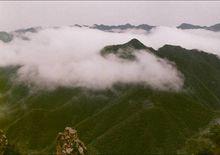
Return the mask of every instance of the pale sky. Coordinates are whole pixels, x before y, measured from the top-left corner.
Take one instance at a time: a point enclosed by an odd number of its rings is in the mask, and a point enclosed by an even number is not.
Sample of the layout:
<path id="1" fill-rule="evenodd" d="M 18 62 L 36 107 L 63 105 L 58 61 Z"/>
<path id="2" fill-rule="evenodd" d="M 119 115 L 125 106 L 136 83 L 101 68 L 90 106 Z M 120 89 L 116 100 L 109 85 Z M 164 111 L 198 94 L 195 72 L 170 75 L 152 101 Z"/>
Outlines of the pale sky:
<path id="1" fill-rule="evenodd" d="M 220 1 L 184 1 L 114 1 L 61 1 L 16 1 L 0 1 L 0 30 L 13 30 L 21 28 L 36 26 L 57 26 L 79 24 L 85 24 L 89 25 L 98 24 L 102 24 L 115 25 L 129 23 L 137 25 L 143 23 L 151 25 L 176 26 L 184 22 L 201 25 L 212 25 L 220 22 Z"/>

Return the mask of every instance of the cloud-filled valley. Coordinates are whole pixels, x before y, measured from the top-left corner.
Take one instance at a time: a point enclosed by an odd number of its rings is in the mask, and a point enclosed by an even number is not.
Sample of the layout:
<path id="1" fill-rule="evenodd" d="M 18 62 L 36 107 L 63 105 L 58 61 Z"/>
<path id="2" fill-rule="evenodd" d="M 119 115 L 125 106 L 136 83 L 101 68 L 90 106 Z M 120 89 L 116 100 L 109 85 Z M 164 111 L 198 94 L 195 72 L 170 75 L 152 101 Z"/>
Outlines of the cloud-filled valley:
<path id="1" fill-rule="evenodd" d="M 23 40 L 16 36 L 11 42 L 7 43 L 0 42 L 0 67 L 17 65 L 21 66 L 17 72 L 17 81 L 24 82 L 42 88 L 53 89 L 60 86 L 69 87 L 84 87 L 94 89 L 103 89 L 108 88 L 117 83 L 142 83 L 155 89 L 168 90 L 180 90 L 184 82 L 184 76 L 176 69 L 175 64 L 164 59 L 159 58 L 150 52 L 142 51 L 135 51 L 137 60 L 133 61 L 123 60 L 111 54 L 108 58 L 100 56 L 100 50 L 107 45 L 127 43 L 132 38 L 138 39 L 147 46 L 157 49 L 166 44 L 179 45 L 185 48 L 192 49 L 197 49 L 220 55 L 220 33 L 214 32 L 208 32 L 205 30 L 180 30 L 175 28 L 159 27 L 153 29 L 149 32 L 131 31 L 120 33 L 115 33 L 105 32 L 98 30 L 86 28 L 70 27 L 62 27 L 58 28 L 45 28 L 36 33 L 29 33 L 21 34 L 31 40 Z"/>

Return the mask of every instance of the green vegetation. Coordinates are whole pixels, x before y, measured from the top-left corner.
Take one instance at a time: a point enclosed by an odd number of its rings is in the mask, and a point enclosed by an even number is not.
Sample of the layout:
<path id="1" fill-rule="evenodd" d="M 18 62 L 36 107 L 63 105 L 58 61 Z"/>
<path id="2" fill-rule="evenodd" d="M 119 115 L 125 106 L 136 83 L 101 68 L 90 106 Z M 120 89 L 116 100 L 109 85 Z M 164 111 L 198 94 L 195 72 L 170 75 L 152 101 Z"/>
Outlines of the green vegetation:
<path id="1" fill-rule="evenodd" d="M 201 129 L 206 128 L 211 121 L 218 116 L 220 101 L 220 60 L 214 55 L 194 50 L 190 51 L 177 46 L 166 45 L 158 50 L 155 54 L 161 57 L 172 61 L 184 75 L 185 79 L 185 84 L 183 90 L 179 92 L 153 90 L 140 84 L 134 85 L 117 84 L 113 88 L 101 91 L 96 91 L 79 88 L 59 88 L 53 91 L 32 91 L 28 86 L 11 82 L 15 76 L 16 68 L 11 67 L 7 68 L 1 68 L 0 73 L 0 127 L 4 130 L 11 144 L 16 146 L 22 154 L 29 153 L 54 153 L 57 133 L 63 130 L 67 126 L 72 126 L 76 128 L 82 141 L 86 144 L 89 153 L 98 154 L 176 154 L 178 150 L 182 149 L 187 139 L 198 133 Z M 209 146 L 204 141 L 204 146 Z"/>
<path id="2" fill-rule="evenodd" d="M 182 151 L 186 153 L 184 154 L 188 154 L 205 155 L 216 155 L 220 154 L 220 124 L 216 123 L 218 124 L 211 125 L 211 127 L 210 127 L 203 132 L 196 135 L 191 138 L 189 138 L 186 142 L 184 147 Z"/>
<path id="3" fill-rule="evenodd" d="M 220 104 L 220 70 L 219 71 L 220 63 L 220 59 L 215 55 L 196 50 L 189 50 L 182 48 L 178 46 L 165 45 L 164 47 L 160 48 L 156 54 L 161 57 L 169 60 L 175 63 L 178 69 L 179 70 L 184 74 L 185 80 L 185 86 L 184 86 L 188 94 L 189 94 L 194 97 L 194 99 L 198 101 L 199 103 L 203 103 L 204 106 L 207 106 L 211 108 L 219 108 Z"/>

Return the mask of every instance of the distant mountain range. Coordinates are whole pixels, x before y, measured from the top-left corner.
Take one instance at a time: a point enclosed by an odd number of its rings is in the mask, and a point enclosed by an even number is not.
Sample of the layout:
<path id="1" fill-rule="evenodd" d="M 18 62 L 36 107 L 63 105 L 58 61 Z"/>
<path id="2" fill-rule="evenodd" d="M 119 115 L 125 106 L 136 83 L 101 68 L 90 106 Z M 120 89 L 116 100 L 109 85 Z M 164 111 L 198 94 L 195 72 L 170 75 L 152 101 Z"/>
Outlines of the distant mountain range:
<path id="1" fill-rule="evenodd" d="M 220 31 L 220 23 L 210 26 L 204 26 L 194 25 L 186 23 L 182 23 L 182 24 L 177 27 L 177 28 L 182 29 L 203 29 L 212 31 L 216 32 Z"/>
<path id="2" fill-rule="evenodd" d="M 105 31 L 111 31 L 119 29 L 120 30 L 135 29 L 141 29 L 147 31 L 151 30 L 153 28 L 157 26 L 153 26 L 145 24 L 137 25 L 137 26 L 129 24 L 128 22 L 127 24 L 123 25 L 106 25 L 100 24 L 102 25 L 95 24 L 90 28 L 93 28 Z"/>
<path id="3" fill-rule="evenodd" d="M 124 30 L 133 29 L 149 31 L 153 28 L 157 27 L 155 26 L 154 26 L 146 24 L 137 25 L 137 26 L 129 24 L 129 23 L 122 25 L 107 25 L 99 24 L 101 25 L 95 24 L 92 26 L 90 27 L 89 25 L 88 27 L 101 30 L 104 31 L 113 31 L 114 33 L 114 30 Z M 180 24 L 182 25 L 177 26 L 178 29 L 184 29 L 182 30 L 189 29 L 203 29 L 212 31 L 217 32 L 219 32 L 220 30 L 220 23 L 210 26 L 202 26 L 185 23 Z"/>
<path id="4" fill-rule="evenodd" d="M 102 31 L 113 32 L 122 32 L 126 30 L 140 30 L 149 31 L 153 28 L 158 27 L 146 24 L 134 25 L 127 23 L 128 24 L 118 25 L 114 25 L 94 24 L 93 26 L 85 25 L 78 25 L 80 24 L 71 25 L 71 27 L 87 27 L 93 29 L 97 29 Z M 9 33 L 8 32 L 0 31 L 0 40 L 2 40 L 4 42 L 10 42 L 13 38 L 13 36 L 17 36 L 20 37 L 25 40 L 27 40 L 29 39 L 21 35 L 27 33 L 27 32 L 36 33 L 43 28 L 39 27 L 31 27 L 29 28 L 25 28 L 16 30 Z M 210 26 L 205 26 L 195 25 L 187 23 L 183 23 L 176 28 L 184 30 L 191 29 L 202 29 L 211 31 L 216 32 L 220 32 L 220 23 Z M 54 27 L 52 28 L 56 28 L 58 27 Z"/>
<path id="5" fill-rule="evenodd" d="M 158 26 L 154 26 L 146 24 L 142 24 L 135 26 L 136 25 L 132 25 L 128 23 L 127 24 L 121 25 L 107 25 L 99 24 L 101 25 L 95 24 L 92 26 L 86 26 L 88 27 L 101 30 L 104 31 L 113 31 L 114 33 L 114 30 L 120 30 L 137 29 L 142 30 L 149 31 L 153 28 L 157 27 Z M 220 30 L 220 23 L 210 26 L 205 26 L 195 25 L 187 23 L 183 23 L 180 25 L 176 27 L 179 29 L 184 29 L 182 30 L 189 29 L 203 29 L 212 31 L 217 32 L 219 32 Z"/>

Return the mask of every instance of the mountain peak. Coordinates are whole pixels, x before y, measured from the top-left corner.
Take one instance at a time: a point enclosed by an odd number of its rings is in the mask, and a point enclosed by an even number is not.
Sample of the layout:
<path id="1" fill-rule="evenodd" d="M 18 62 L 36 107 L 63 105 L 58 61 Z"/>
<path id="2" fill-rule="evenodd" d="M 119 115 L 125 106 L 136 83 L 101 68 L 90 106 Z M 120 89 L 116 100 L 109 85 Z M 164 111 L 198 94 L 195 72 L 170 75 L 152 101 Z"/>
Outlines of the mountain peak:
<path id="1" fill-rule="evenodd" d="M 126 23 L 125 26 L 133 26 L 129 23 Z"/>
<path id="2" fill-rule="evenodd" d="M 109 54 L 114 54 L 118 57 L 124 59 L 134 60 L 136 58 L 134 52 L 137 50 L 148 50 L 153 51 L 155 50 L 146 46 L 141 42 L 138 39 L 134 38 L 129 41 L 123 44 L 115 45 L 111 45 L 104 47 L 101 51 L 101 55 L 104 56 L 108 55 Z"/>
<path id="3" fill-rule="evenodd" d="M 133 48 L 136 49 L 146 49 L 146 47 L 142 42 L 141 43 L 138 39 L 134 38 L 132 39 L 128 42 L 124 44 L 124 46 L 128 46 Z"/>

